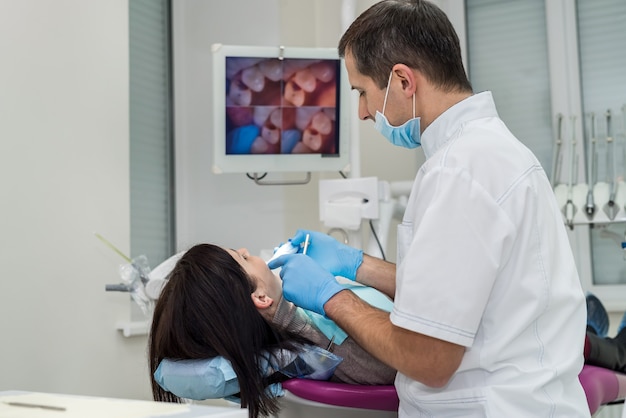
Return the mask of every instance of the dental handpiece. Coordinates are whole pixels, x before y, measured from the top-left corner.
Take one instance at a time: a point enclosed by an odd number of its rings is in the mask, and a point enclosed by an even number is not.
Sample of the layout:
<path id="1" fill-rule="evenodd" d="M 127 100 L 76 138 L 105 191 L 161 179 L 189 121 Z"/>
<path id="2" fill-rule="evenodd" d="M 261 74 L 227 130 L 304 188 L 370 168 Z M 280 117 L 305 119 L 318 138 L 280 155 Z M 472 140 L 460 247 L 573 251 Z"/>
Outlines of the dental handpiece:
<path id="1" fill-rule="evenodd" d="M 268 263 L 283 255 L 289 254 L 293 254 L 297 253 L 299 248 L 298 246 L 294 246 L 290 241 L 288 241 L 275 249 L 273 256 L 265 263 Z"/>

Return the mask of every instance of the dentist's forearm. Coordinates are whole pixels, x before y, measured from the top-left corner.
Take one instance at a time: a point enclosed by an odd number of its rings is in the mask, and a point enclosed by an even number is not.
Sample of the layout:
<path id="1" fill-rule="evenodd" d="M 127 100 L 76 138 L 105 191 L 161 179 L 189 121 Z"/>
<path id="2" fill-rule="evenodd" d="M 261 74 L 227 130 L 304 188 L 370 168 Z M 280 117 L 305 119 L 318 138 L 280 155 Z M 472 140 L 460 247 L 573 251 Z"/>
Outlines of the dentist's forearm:
<path id="1" fill-rule="evenodd" d="M 392 299 L 395 297 L 395 293 L 396 283 L 395 279 L 396 269 L 396 265 L 392 263 L 364 254 L 362 263 L 357 272 L 356 281 L 367 286 L 373 287 L 377 289 L 388 296 Z"/>
<path id="2" fill-rule="evenodd" d="M 431 387 L 442 387 L 446 385 L 459 366 L 464 353 L 464 347 L 394 326 L 389 319 L 389 313 L 373 307 L 350 291 L 346 290 L 338 293 L 326 302 L 324 309 L 327 316 L 333 320 L 343 329 L 360 345 L 372 355 L 388 365 L 413 379 Z"/>

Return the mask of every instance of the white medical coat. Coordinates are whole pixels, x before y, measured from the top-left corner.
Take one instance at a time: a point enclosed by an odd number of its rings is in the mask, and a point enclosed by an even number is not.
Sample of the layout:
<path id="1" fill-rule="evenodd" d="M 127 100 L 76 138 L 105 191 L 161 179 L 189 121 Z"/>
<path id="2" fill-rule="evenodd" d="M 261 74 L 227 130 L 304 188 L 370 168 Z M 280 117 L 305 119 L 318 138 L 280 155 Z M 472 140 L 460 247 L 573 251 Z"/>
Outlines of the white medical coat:
<path id="1" fill-rule="evenodd" d="M 589 411 L 578 375 L 582 368 L 586 315 L 585 302 L 562 217 L 546 174 L 533 154 L 513 136 L 499 118 L 490 91 L 472 96 L 447 110 L 422 133 L 422 145 L 427 159 L 417 174 L 402 223 L 398 228 L 397 284 L 391 320 L 397 326 L 464 346 L 466 351 L 458 370 L 447 385 L 440 389 L 428 387 L 399 373 L 395 384 L 401 399 L 399 417 L 589 417 Z"/>

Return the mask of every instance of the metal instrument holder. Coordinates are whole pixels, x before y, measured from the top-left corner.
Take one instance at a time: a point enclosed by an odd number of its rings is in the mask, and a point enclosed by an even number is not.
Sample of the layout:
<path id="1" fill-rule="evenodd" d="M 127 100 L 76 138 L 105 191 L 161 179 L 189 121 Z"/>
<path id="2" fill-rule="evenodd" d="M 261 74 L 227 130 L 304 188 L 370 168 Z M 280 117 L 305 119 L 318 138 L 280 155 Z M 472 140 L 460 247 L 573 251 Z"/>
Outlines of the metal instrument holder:
<path id="1" fill-rule="evenodd" d="M 564 141 L 563 125 L 564 115 L 557 113 L 556 126 L 557 134 L 553 149 L 551 181 L 559 206 L 562 210 L 565 224 L 572 230 L 578 225 L 626 223 L 626 182 L 624 178 L 626 171 L 626 103 L 621 107 L 621 130 L 616 129 L 615 114 L 611 109 L 602 112 L 600 118 L 596 112 L 591 112 L 579 119 L 574 115 L 570 116 L 571 124 L 570 140 Z M 584 132 L 580 133 L 584 128 L 581 119 L 586 120 L 589 125 Z M 567 167 L 564 181 L 560 177 L 560 171 Z M 599 129 L 596 126 L 599 120 L 605 123 Z M 606 159 L 604 167 L 599 162 L 601 157 Z M 598 166 L 606 171 L 599 175 Z M 566 157 L 568 161 L 565 168 L 562 162 Z M 579 160 L 583 165 L 582 169 L 579 168 Z M 581 174 L 583 177 L 582 181 L 577 180 Z"/>

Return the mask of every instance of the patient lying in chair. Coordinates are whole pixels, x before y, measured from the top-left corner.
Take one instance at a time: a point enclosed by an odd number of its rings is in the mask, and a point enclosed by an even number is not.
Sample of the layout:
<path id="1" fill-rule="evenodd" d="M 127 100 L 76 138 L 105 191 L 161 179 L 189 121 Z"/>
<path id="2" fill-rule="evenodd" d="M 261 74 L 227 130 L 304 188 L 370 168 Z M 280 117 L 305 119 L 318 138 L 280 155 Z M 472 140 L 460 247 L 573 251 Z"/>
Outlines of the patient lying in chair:
<path id="1" fill-rule="evenodd" d="M 388 385 L 393 383 L 396 372 L 367 353 L 331 321 L 319 315 L 304 310 L 283 299 L 281 280 L 267 266 L 262 258 L 251 256 L 246 249 L 232 250 L 209 244 L 201 244 L 193 247 L 181 257 L 170 274 L 155 307 L 149 342 L 149 360 L 153 398 L 158 401 L 180 402 L 189 395 L 166 390 L 155 379 L 155 373 L 162 362 L 176 360 L 203 360 L 217 358 L 226 359 L 236 375 L 242 408 L 247 407 L 251 418 L 275 414 L 280 406 L 268 387 L 280 379 L 281 352 L 299 353 L 312 346 L 321 348 L 343 358 L 330 377 L 330 381 L 366 385 Z M 381 309 L 390 310 L 393 302 L 373 289 L 360 286 L 348 286 L 359 296 Z"/>
<path id="2" fill-rule="evenodd" d="M 236 250 L 226 249 L 210 244 L 200 244 L 185 253 L 172 270 L 155 308 L 149 343 L 150 371 L 154 400 L 180 402 L 183 398 L 202 399 L 224 397 L 237 393 L 243 407 L 247 407 L 251 418 L 277 413 L 279 405 L 271 386 L 286 376 L 285 369 L 280 370 L 280 360 L 270 358 L 280 352 L 300 353 L 311 346 L 326 350 L 338 356 L 341 361 L 331 369 L 330 381 L 362 385 L 389 385 L 393 383 L 396 372 L 367 353 L 330 320 L 297 307 L 283 298 L 280 278 L 270 270 L 261 258 L 252 256 L 244 249 Z M 626 313 L 615 338 L 608 338 L 608 315 L 603 305 L 594 295 L 587 295 L 588 318 L 584 352 L 586 363 L 621 372 L 626 374 Z M 236 385 L 234 391 L 227 387 L 222 394 L 204 392 L 190 379 L 188 387 L 193 387 L 193 394 L 178 388 L 166 390 L 158 370 L 162 364 L 176 364 L 191 360 L 210 361 L 214 359 L 223 361 Z M 385 310 L 391 310 L 392 302 L 375 289 L 355 285 L 351 290 L 373 305 Z M 205 378 L 206 374 L 196 369 L 192 372 L 199 378 Z"/>

